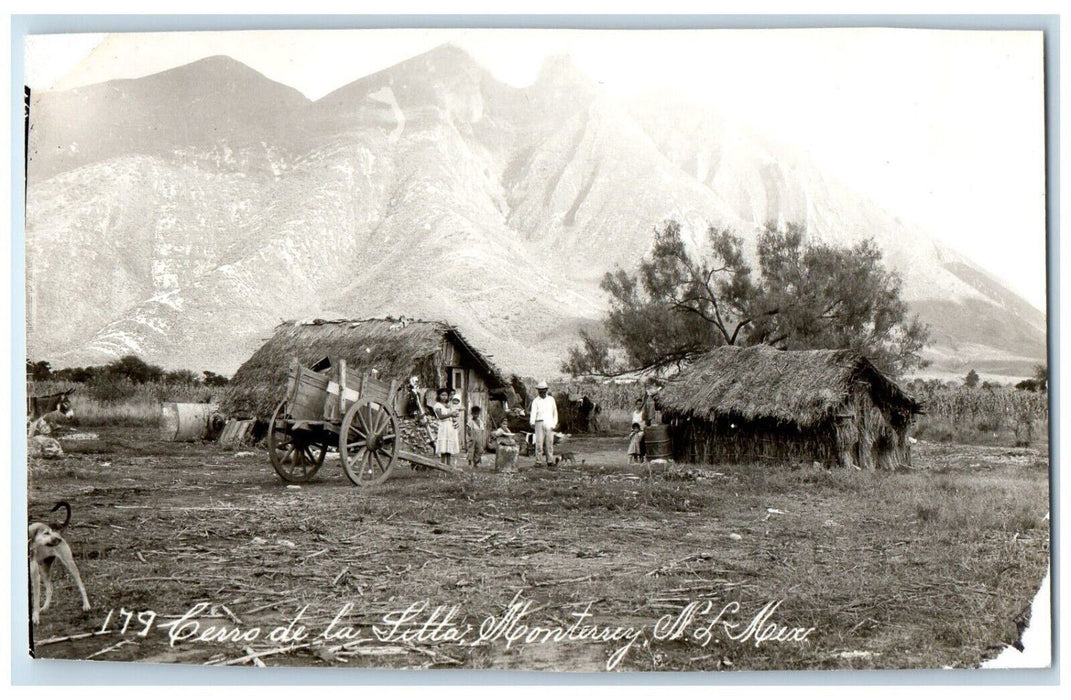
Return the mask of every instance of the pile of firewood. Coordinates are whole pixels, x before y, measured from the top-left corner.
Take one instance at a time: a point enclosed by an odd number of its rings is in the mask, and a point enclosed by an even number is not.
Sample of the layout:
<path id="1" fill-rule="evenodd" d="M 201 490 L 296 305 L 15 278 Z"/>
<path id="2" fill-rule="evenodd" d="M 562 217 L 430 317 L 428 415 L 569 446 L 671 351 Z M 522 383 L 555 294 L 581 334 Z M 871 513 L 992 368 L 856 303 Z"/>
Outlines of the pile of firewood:
<path id="1" fill-rule="evenodd" d="M 399 436 L 402 446 L 401 448 L 418 454 L 433 455 L 434 451 L 435 426 L 425 417 L 416 417 L 412 418 L 399 418 Z"/>

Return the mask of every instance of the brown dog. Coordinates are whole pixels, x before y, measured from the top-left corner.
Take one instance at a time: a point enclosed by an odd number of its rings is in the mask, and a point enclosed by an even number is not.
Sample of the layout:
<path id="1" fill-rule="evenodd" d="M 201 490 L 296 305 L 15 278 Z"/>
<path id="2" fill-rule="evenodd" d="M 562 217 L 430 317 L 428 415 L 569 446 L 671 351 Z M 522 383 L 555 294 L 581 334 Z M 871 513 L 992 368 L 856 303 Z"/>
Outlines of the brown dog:
<path id="1" fill-rule="evenodd" d="M 53 565 L 58 559 L 74 579 L 82 598 L 82 610 L 87 611 L 91 609 L 86 591 L 75 563 L 71 549 L 60 533 L 69 524 L 71 516 L 71 507 L 66 501 L 60 501 L 52 509 L 52 513 L 63 507 L 66 511 L 66 517 L 63 523 L 57 526 L 51 526 L 42 522 L 34 522 L 29 525 L 29 567 L 32 590 L 32 620 L 36 625 L 40 619 L 40 612 L 49 608 L 53 590 L 51 579 Z M 43 604 L 40 595 L 42 582 L 46 591 Z"/>

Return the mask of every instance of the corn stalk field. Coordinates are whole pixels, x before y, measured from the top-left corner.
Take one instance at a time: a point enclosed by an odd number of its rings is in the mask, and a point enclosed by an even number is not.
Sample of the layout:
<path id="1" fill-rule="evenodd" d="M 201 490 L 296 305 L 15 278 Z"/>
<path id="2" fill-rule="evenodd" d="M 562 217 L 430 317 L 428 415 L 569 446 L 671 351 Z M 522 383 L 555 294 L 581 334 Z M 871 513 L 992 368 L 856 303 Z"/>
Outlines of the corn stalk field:
<path id="1" fill-rule="evenodd" d="M 600 405 L 603 411 L 622 410 L 630 410 L 636 400 L 644 396 L 644 390 L 642 385 L 638 383 L 624 384 L 603 383 L 595 381 L 574 381 L 565 383 L 562 390 L 572 394 L 588 396 L 593 402 Z"/>
<path id="2" fill-rule="evenodd" d="M 1036 421 L 1048 418 L 1048 393 L 1026 391 L 1004 388 L 986 389 L 915 384 L 909 392 L 922 403 L 927 414 L 933 416 L 959 422 L 969 422 L 988 421 L 992 422 L 1013 421 L 1024 418 L 1030 418 Z"/>

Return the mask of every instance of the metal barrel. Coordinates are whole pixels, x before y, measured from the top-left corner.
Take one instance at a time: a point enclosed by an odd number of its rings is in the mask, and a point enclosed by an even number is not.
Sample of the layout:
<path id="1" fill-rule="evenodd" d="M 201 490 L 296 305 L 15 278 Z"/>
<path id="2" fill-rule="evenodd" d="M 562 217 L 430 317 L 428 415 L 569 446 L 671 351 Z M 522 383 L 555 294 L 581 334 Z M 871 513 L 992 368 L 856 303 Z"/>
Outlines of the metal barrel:
<path id="1" fill-rule="evenodd" d="M 646 456 L 648 460 L 657 459 L 667 459 L 671 458 L 671 447 L 668 426 L 664 424 L 656 424 L 644 428 L 644 443 Z"/>
<path id="2" fill-rule="evenodd" d="M 164 402 L 162 405 L 160 427 L 162 439 L 168 441 L 191 441 L 207 437 L 211 427 L 211 419 L 218 407 L 214 404 Z"/>

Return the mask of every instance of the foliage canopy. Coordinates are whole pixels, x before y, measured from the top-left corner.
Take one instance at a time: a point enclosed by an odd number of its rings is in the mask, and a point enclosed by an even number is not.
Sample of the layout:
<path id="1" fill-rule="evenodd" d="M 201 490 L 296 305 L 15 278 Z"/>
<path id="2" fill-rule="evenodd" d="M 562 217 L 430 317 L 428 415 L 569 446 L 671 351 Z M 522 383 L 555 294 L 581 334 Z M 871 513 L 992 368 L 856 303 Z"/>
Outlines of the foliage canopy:
<path id="1" fill-rule="evenodd" d="M 609 295 L 610 308 L 603 324 L 603 334 L 582 332 L 581 345 L 571 349 L 561 369 L 571 375 L 612 374 L 641 369 L 657 369 L 679 364 L 720 345 L 766 344 L 786 350 L 819 349 L 852 349 L 869 357 L 880 369 L 894 376 L 924 364 L 920 353 L 928 338 L 928 329 L 908 309 L 901 297 L 902 280 L 884 267 L 881 252 L 871 239 L 846 248 L 806 239 L 805 229 L 796 223 L 781 227 L 770 222 L 757 239 L 757 271 L 751 267 L 743 239 L 729 230 L 711 227 L 699 248 L 687 245 L 678 222 L 670 221 L 655 233 L 655 242 L 634 273 L 619 269 L 606 274 L 600 287 Z"/>

